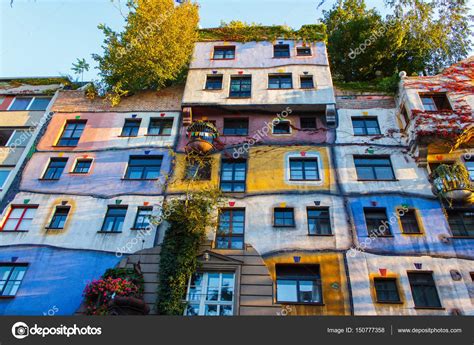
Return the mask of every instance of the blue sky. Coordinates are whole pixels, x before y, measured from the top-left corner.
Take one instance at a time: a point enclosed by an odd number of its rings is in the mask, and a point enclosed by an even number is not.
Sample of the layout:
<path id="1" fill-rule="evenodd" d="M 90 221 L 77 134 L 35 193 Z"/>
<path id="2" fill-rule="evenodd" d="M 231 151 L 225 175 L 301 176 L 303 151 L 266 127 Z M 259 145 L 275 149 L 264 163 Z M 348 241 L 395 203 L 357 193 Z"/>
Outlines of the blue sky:
<path id="1" fill-rule="evenodd" d="M 91 53 L 101 53 L 102 34 L 97 28 L 98 23 L 104 23 L 117 30 L 121 28 L 124 22 L 119 10 L 121 1 L 123 10 L 125 0 L 33 0 L 15 0 L 12 8 L 9 0 L 0 0 L 0 77 L 35 76 L 49 76 L 65 74 L 72 74 L 71 65 L 78 58 L 86 58 L 92 67 L 94 63 L 90 57 Z M 325 4 L 317 9 L 318 0 L 198 0 L 200 7 L 201 27 L 214 27 L 219 25 L 221 21 L 239 20 L 267 24 L 285 24 L 298 29 L 303 24 L 315 23 L 323 9 L 329 9 L 334 1 L 326 0 Z M 377 7 L 381 13 L 385 13 L 382 0 L 365 0 L 370 7 Z M 85 81 L 96 78 L 97 70 L 92 68 L 84 77 Z"/>

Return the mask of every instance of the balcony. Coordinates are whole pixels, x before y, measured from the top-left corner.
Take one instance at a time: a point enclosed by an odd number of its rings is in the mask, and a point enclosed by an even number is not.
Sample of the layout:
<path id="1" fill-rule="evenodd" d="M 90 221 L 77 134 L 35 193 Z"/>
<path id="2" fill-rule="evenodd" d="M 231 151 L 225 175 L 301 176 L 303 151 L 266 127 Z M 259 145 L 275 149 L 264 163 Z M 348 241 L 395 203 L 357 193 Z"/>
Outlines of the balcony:
<path id="1" fill-rule="evenodd" d="M 219 135 L 217 128 L 210 122 L 202 121 L 194 121 L 187 129 L 187 135 L 189 140 L 185 148 L 187 153 L 206 154 L 214 150 L 215 148 L 214 144 Z"/>
<path id="2" fill-rule="evenodd" d="M 432 189 L 434 194 L 446 199 L 450 202 L 463 202 L 469 199 L 473 193 L 473 185 L 470 179 L 469 173 L 466 168 L 462 163 L 458 162 L 452 165 L 446 164 L 442 164 L 435 169 L 430 176 L 432 184 Z"/>

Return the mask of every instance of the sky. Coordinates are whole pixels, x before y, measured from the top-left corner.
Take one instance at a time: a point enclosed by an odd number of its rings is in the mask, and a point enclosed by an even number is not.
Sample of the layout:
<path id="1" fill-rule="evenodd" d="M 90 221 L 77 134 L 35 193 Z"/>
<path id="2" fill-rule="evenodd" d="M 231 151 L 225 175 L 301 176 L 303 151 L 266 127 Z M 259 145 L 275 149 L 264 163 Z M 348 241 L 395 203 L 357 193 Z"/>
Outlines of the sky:
<path id="1" fill-rule="evenodd" d="M 102 53 L 101 45 L 104 37 L 96 25 L 103 23 L 118 31 L 123 27 L 124 21 L 120 9 L 125 10 L 124 0 L 15 0 L 12 7 L 9 0 L 0 0 L 0 77 L 20 77 L 72 75 L 71 67 L 76 58 L 85 58 L 91 66 L 90 71 L 84 74 L 84 80 L 97 79 L 97 70 L 93 68 L 95 64 L 91 57 L 93 53 Z M 330 8 L 334 2 L 328 0 L 318 9 L 319 0 L 197 0 L 200 6 L 200 27 L 217 27 L 223 21 L 239 20 L 267 25 L 284 24 L 298 29 L 301 25 L 314 23 L 322 16 L 322 11 Z M 369 7 L 375 7 L 384 15 L 387 11 L 383 5 L 383 0 L 365 0 Z"/>

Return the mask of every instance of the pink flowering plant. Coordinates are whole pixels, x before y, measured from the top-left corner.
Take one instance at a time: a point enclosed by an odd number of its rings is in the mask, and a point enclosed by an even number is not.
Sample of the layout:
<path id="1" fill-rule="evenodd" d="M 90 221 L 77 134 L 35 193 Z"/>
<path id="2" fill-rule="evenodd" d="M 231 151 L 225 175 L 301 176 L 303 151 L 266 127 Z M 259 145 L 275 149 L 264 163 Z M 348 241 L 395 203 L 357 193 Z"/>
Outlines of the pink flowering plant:
<path id="1" fill-rule="evenodd" d="M 103 277 L 103 278 L 96 280 L 87 285 L 84 291 L 86 310 L 87 315 L 107 315 L 107 303 L 116 296 L 133 297 L 139 297 L 140 294 L 139 289 L 135 284 L 124 278 Z"/>

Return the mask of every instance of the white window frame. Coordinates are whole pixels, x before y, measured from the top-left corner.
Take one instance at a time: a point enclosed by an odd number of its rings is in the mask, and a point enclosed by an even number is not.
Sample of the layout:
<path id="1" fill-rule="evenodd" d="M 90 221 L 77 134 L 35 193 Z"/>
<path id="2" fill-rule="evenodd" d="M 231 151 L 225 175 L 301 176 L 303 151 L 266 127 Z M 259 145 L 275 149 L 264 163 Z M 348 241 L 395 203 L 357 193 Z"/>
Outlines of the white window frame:
<path id="1" fill-rule="evenodd" d="M 203 275 L 201 289 L 199 300 L 191 301 L 189 298 L 192 277 L 189 278 L 186 296 L 186 304 L 195 305 L 199 304 L 199 309 L 198 316 L 205 316 L 205 309 L 206 305 L 218 305 L 218 317 L 220 310 L 220 306 L 231 306 L 232 315 L 234 315 L 235 308 L 236 284 L 236 271 L 203 271 L 195 273 Z M 211 273 L 219 273 L 219 285 L 218 289 L 219 291 L 218 296 L 219 296 L 217 301 L 206 301 L 208 284 L 208 275 Z M 233 292 L 232 301 L 220 301 L 221 292 L 222 288 L 222 274 L 233 274 Z M 186 308 L 183 315 L 187 315 L 187 310 Z"/>
<path id="2" fill-rule="evenodd" d="M 25 95 L 23 96 L 15 96 L 15 97 L 9 105 L 7 111 L 29 111 L 29 110 L 33 103 L 36 98 L 49 98 L 51 103 L 52 97 L 48 96 L 31 96 Z M 28 98 L 31 97 L 31 100 L 26 109 L 22 110 L 10 110 L 10 109 L 14 103 L 17 98 Z M 46 109 L 44 110 L 31 110 L 34 111 L 46 111 Z"/>
<path id="3" fill-rule="evenodd" d="M 324 184 L 325 178 L 325 171 L 323 170 L 321 153 L 313 151 L 305 151 L 305 156 L 301 155 L 301 152 L 290 152 L 286 153 L 284 158 L 285 160 L 285 183 L 289 185 L 306 185 L 319 186 Z M 319 180 L 312 181 L 310 180 L 291 180 L 291 176 L 290 161 L 291 158 L 302 158 L 300 159 L 309 158 L 316 158 L 318 163 Z"/>
<path id="4" fill-rule="evenodd" d="M 277 136 L 291 136 L 293 134 L 292 127 L 292 122 L 288 119 L 279 119 L 281 120 L 277 123 L 280 124 L 284 122 L 287 122 L 289 125 L 289 133 L 275 133 L 274 130 L 274 126 L 272 122 L 272 135 Z"/>

